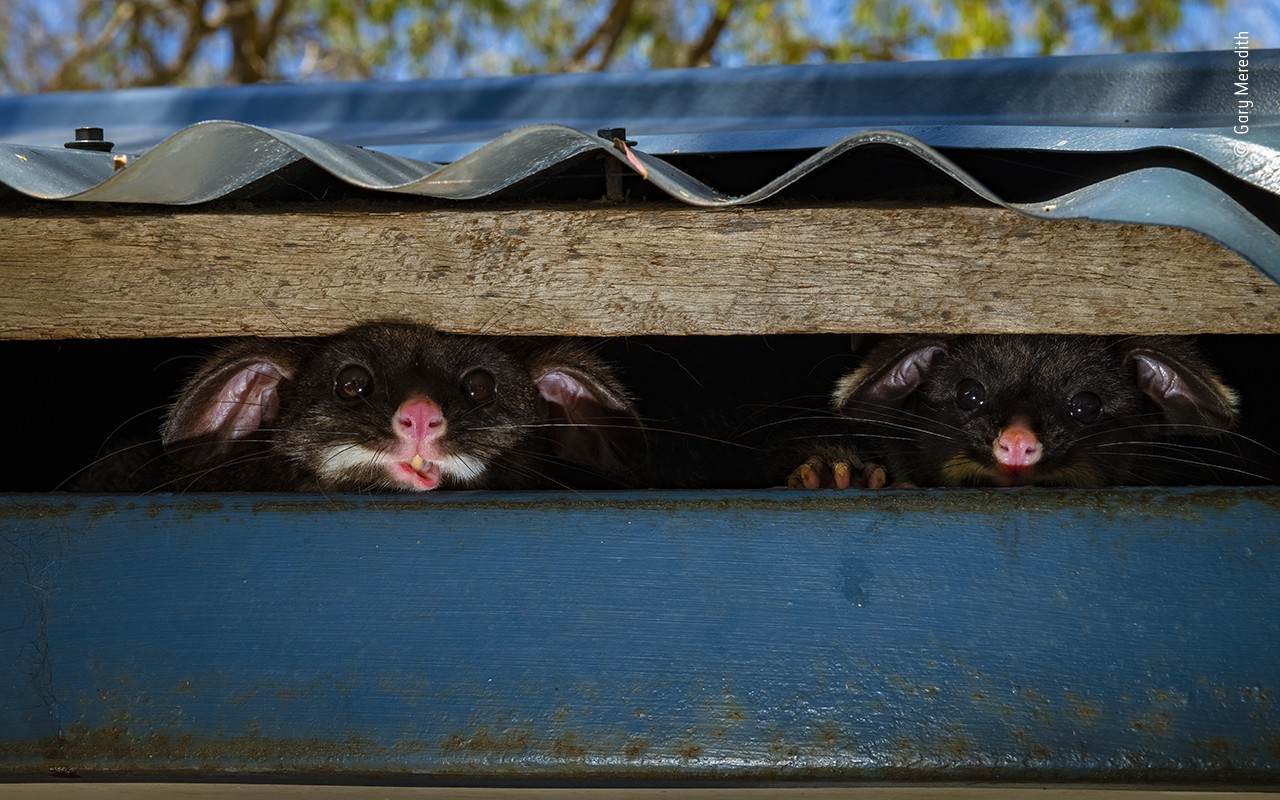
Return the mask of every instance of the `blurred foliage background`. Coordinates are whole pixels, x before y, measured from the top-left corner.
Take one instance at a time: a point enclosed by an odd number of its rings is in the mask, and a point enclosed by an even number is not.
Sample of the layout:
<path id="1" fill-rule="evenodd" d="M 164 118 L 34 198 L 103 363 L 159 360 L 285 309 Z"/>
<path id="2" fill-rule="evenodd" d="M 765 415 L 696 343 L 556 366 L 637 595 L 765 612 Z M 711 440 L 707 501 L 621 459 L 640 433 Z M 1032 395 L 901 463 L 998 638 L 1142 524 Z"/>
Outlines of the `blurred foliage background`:
<path id="1" fill-rule="evenodd" d="M 28 92 L 134 86 L 236 84 L 272 80 L 360 79 L 863 60 L 1225 48 L 1236 31 L 1250 30 L 1258 47 L 1275 35 L 1280 21 L 1280 0 L 785 0 L 179 0 L 0 0 L 0 92 Z"/>

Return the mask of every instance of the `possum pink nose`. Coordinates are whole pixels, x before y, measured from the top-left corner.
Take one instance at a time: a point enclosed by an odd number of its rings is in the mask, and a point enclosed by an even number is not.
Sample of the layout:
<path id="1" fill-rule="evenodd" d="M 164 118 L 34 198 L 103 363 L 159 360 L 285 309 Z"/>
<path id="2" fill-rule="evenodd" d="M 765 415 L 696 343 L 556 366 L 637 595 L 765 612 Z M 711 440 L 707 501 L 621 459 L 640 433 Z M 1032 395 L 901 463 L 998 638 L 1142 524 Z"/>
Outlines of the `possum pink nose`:
<path id="1" fill-rule="evenodd" d="M 1012 424 L 1001 431 L 993 446 L 993 453 L 998 463 L 1011 468 L 1023 468 L 1031 466 L 1039 461 L 1043 452 L 1043 447 L 1034 433 L 1029 428 L 1019 424 Z"/>
<path id="2" fill-rule="evenodd" d="M 445 418 L 439 406 L 431 401 L 418 396 L 404 402 L 397 411 L 395 417 L 397 428 L 401 436 L 415 442 L 439 437 L 444 431 Z"/>

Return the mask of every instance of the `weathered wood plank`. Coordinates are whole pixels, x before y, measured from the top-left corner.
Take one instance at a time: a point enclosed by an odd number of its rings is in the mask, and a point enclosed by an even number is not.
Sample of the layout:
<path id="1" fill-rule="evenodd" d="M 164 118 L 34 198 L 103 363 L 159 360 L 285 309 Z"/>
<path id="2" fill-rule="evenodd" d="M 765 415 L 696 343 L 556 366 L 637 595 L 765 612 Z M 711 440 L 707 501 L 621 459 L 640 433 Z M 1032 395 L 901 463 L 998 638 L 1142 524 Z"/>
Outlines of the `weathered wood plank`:
<path id="1" fill-rule="evenodd" d="M 216 771 L 286 780 L 500 781 L 885 780 L 1280 783 L 1280 542 L 1280 489 L 1151 489 L 1085 492 L 1046 490 L 897 490 L 847 492 L 433 493 L 429 496 L 0 496 L 0 780 L 50 774 L 178 779 Z"/>
<path id="2" fill-rule="evenodd" d="M 0 213 L 0 339 L 328 333 L 359 319 L 405 318 L 460 332 L 603 335 L 935 331 L 1014 332 L 1280 332 L 1280 289 L 1236 255 L 1194 233 L 1144 226 L 1034 220 L 997 208 L 970 206 L 901 207 L 882 204 L 830 207 L 738 209 L 714 212 L 678 207 L 424 208 L 379 202 L 319 210 L 296 206 L 273 210 L 70 209 L 35 206 Z"/>
<path id="3" fill-rule="evenodd" d="M 1068 788 L 1045 785 L 921 786 L 840 786 L 818 785 L 760 787 L 698 788 L 460 787 L 291 785 L 232 783 L 94 783 L 61 781 L 54 783 L 4 784 L 6 800 L 253 800 L 1022 800 L 1030 795 L 1038 800 L 1276 800 L 1280 792 L 1256 789 L 1179 791 L 1175 794 L 1166 789 L 1147 789 L 1131 786 L 1105 788 L 1074 785 Z"/>

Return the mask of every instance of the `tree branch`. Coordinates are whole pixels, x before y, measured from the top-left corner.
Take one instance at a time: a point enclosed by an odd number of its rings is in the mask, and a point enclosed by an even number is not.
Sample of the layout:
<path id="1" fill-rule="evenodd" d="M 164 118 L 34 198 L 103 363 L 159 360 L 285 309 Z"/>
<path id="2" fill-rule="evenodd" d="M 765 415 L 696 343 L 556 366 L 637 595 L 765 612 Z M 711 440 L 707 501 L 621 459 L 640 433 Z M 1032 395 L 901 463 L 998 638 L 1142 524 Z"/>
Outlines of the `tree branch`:
<path id="1" fill-rule="evenodd" d="M 709 62 L 709 58 L 724 30 L 737 5 L 736 0 L 718 0 L 711 18 L 698 39 L 690 46 L 685 59 L 685 65 L 691 67 L 700 66 Z"/>
<path id="2" fill-rule="evenodd" d="M 606 50 L 612 49 L 631 14 L 634 0 L 613 0 L 606 18 L 572 50 L 568 61 L 564 66 L 565 71 L 579 71 L 585 68 L 587 57 L 606 36 L 611 36 L 612 44 L 607 46 Z"/>
<path id="3" fill-rule="evenodd" d="M 213 30 L 204 18 L 204 0 L 197 0 L 186 4 L 187 13 L 186 18 L 187 27 L 177 54 L 172 62 L 168 64 L 159 63 L 154 57 L 150 59 L 151 73 L 137 81 L 137 85 L 163 85 L 171 83 L 183 76 L 189 68 L 204 40 Z M 140 35 L 139 40 L 145 40 Z"/>
<path id="4" fill-rule="evenodd" d="M 106 24 L 94 39 L 88 42 L 79 41 L 75 49 L 65 58 L 44 89 L 62 89 L 79 87 L 81 83 L 78 73 L 85 64 L 106 50 L 124 24 L 133 17 L 137 9 L 133 3 L 127 2 L 119 4 Z"/>
<path id="5" fill-rule="evenodd" d="M 279 37 L 283 23 L 290 10 L 292 0 L 278 0 L 268 18 L 265 26 L 261 29 L 257 42 L 257 49 L 260 57 L 265 61 L 269 52 Z"/>
<path id="6" fill-rule="evenodd" d="M 606 32 L 606 41 L 599 58 L 594 68 L 597 72 L 605 70 L 614 58 L 617 48 L 631 15 L 634 5 L 634 0 L 618 0 L 613 10 L 617 12 L 610 15 L 609 26 Z"/>

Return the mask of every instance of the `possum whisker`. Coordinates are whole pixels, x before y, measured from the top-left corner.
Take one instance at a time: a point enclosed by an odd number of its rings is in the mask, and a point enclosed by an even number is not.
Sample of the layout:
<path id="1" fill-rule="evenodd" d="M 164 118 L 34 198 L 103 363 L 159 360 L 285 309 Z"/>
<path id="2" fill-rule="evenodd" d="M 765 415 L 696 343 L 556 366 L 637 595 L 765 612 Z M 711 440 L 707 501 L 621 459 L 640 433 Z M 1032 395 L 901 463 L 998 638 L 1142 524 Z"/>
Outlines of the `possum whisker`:
<path id="1" fill-rule="evenodd" d="M 740 409 L 750 409 L 754 415 L 773 409 L 783 409 L 809 411 L 826 410 L 830 399 L 829 394 L 807 394 L 783 398 L 772 402 L 742 403 L 736 407 Z M 821 407 L 809 405 L 800 405 L 799 402 L 809 400 L 821 401 Z"/>
<path id="2" fill-rule="evenodd" d="M 852 421 L 847 417 L 833 413 L 817 413 L 804 416 L 791 417 L 786 419 L 776 420 L 758 425 L 739 432 L 735 435 L 742 437 L 767 429 L 804 422 L 811 422 L 816 421 L 827 422 Z"/>
<path id="3" fill-rule="evenodd" d="M 146 467 L 171 455 L 185 450 L 201 448 L 209 445 L 209 441 L 198 440 L 184 443 L 177 443 L 165 447 L 163 451 L 145 461 L 129 473 L 130 478 L 134 477 Z M 271 439 L 255 439 L 247 438 L 235 440 L 239 443 L 252 444 L 269 444 Z M 219 466 L 229 461 L 225 459 L 215 459 L 207 464 L 207 466 Z"/>
<path id="4" fill-rule="evenodd" d="M 161 442 L 159 437 L 122 447 L 104 455 L 96 458 L 76 470 L 69 475 L 53 487 L 52 491 L 58 491 L 67 483 L 86 470 L 102 462 L 115 457 L 123 453 L 142 447 L 153 446 Z"/>
<path id="5" fill-rule="evenodd" d="M 834 412 L 811 413 L 810 415 L 777 420 L 750 428 L 736 435 L 746 436 L 768 428 L 802 422 L 829 421 L 859 422 L 872 425 L 881 425 L 915 431 L 947 440 L 956 438 L 937 431 L 932 431 L 913 425 L 908 425 L 905 421 L 893 419 L 889 411 L 903 411 L 887 407 L 883 409 L 868 409 L 867 413 L 880 414 L 891 419 L 869 418 Z M 960 429 L 942 422 L 908 412 L 903 412 L 899 415 L 907 420 L 937 425 L 941 428 L 953 430 L 959 433 L 965 433 Z M 814 409 L 796 409 L 812 412 Z"/>
<path id="6" fill-rule="evenodd" d="M 144 491 L 140 494 L 146 495 L 154 493 L 163 488 L 191 478 L 191 482 L 187 486 L 188 491 L 201 477 L 228 466 L 237 465 L 270 458 L 272 454 L 259 452 L 220 462 L 206 469 L 184 473 Z"/>
<path id="7" fill-rule="evenodd" d="M 520 464 L 508 460 L 501 463 L 501 469 L 523 476 L 552 483 L 559 487 L 572 492 L 577 493 L 578 490 L 556 479 L 550 475 L 542 472 L 531 466 Z"/>
<path id="8" fill-rule="evenodd" d="M 1173 448 L 1185 450 L 1194 450 L 1218 454 L 1230 457 L 1248 460 L 1245 456 L 1218 448 L 1207 446 L 1186 444 L 1175 442 L 1140 440 L 1126 440 L 1124 441 L 1110 441 L 1088 448 L 1093 450 L 1128 445 L 1143 445 L 1157 447 Z"/>
<path id="9" fill-rule="evenodd" d="M 156 372 L 169 364 L 177 361 L 190 360 L 196 360 L 203 361 L 207 359 L 207 356 L 190 353 L 183 354 L 171 356 L 155 364 L 152 368 L 152 372 Z"/>
<path id="10" fill-rule="evenodd" d="M 593 468 L 585 464 L 530 451 L 517 451 L 522 457 L 546 463 L 593 477 L 607 480 L 621 487 L 627 486 L 625 481 L 619 479 L 617 475 Z"/>
<path id="11" fill-rule="evenodd" d="M 164 404 L 159 404 L 143 410 L 127 418 L 114 428 L 103 438 L 102 443 L 95 454 L 95 456 L 100 455 L 107 444 L 117 433 L 127 425 L 137 419 L 153 412 L 166 408 L 170 404 L 166 403 Z"/>
<path id="12" fill-rule="evenodd" d="M 365 433 L 358 431 L 343 431 L 324 429 L 290 428 L 261 427 L 254 430 L 258 432 L 276 433 L 291 432 L 315 436 L 339 437 L 340 436 L 363 436 Z M 237 439 L 233 441 L 248 441 L 244 439 Z"/>
<path id="13" fill-rule="evenodd" d="M 916 426 L 880 419 L 865 417 L 839 415 L 834 417 L 818 417 L 800 418 L 760 426 L 745 433 L 749 433 L 788 422 L 804 420 L 815 420 L 838 419 L 873 425 L 880 425 L 886 427 L 914 432 L 935 437 L 948 441 L 954 441 L 955 437 Z"/>
<path id="14" fill-rule="evenodd" d="M 705 440 L 749 450 L 758 450 L 759 448 L 711 436 L 676 429 L 639 427 L 628 425 L 602 424 L 596 423 L 566 423 L 520 423 L 497 425 L 468 427 L 468 431 L 506 430 L 548 428 L 620 429 L 645 434 L 656 433 L 676 435 Z"/>
<path id="15" fill-rule="evenodd" d="M 1199 431 L 1208 431 L 1228 439 L 1246 442 L 1262 449 L 1274 455 L 1280 455 L 1280 452 L 1257 440 L 1231 430 L 1211 425 L 1202 425 L 1191 423 L 1143 423 L 1135 425 L 1107 428 L 1078 438 L 1069 443 L 1071 447 L 1084 441 L 1120 431 L 1158 428 L 1163 429 L 1189 429 Z"/>
<path id="16" fill-rule="evenodd" d="M 834 353 L 826 356 L 814 364 L 805 375 L 806 380 L 812 378 L 819 368 L 831 361 L 842 359 L 848 361 L 856 361 L 860 360 L 859 354 L 852 352 L 845 352 L 843 353 Z"/>
<path id="17" fill-rule="evenodd" d="M 1219 469 L 1266 481 L 1271 480 L 1266 476 L 1257 474 L 1249 471 L 1221 465 L 1206 465 L 1203 461 L 1199 462 L 1175 457 L 1136 451 L 1113 452 L 1114 455 L 1156 459 L 1196 466 L 1208 466 L 1213 469 Z"/>
<path id="18" fill-rule="evenodd" d="M 864 438 L 869 438 L 881 440 L 905 441 L 909 442 L 914 441 L 914 437 L 893 436 L 877 434 L 863 433 L 846 433 L 844 434 L 823 434 L 789 437 L 789 440 L 831 439 Z"/>
<path id="19" fill-rule="evenodd" d="M 634 343 L 652 352 L 662 356 L 675 363 L 677 367 L 687 375 L 694 384 L 700 388 L 705 388 L 703 384 L 692 371 L 691 371 L 676 357 L 672 354 L 650 345 L 642 342 L 636 342 Z"/>
<path id="20" fill-rule="evenodd" d="M 1130 440 L 1126 441 L 1110 442 L 1085 448 L 1094 452 L 1121 446 L 1132 446 L 1158 448 L 1183 452 L 1190 456 L 1195 455 L 1192 451 L 1217 455 L 1236 462 L 1266 467 L 1267 463 L 1240 453 L 1208 446 L 1185 444 L 1178 442 Z M 1203 464 L 1208 467 L 1218 467 L 1218 462 L 1201 459 Z"/>
<path id="21" fill-rule="evenodd" d="M 868 409 L 887 414 L 895 414 L 942 427 L 963 434 L 967 433 L 961 428 L 927 415 L 909 411 L 900 407 L 866 400 L 859 400 L 855 407 L 860 413 Z"/>
<path id="22" fill-rule="evenodd" d="M 267 302 L 264 296 L 257 289 L 250 289 L 259 301 L 263 308 L 267 310 L 291 336 L 297 337 L 300 335 L 291 328 L 281 315 L 276 312 Z"/>

